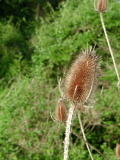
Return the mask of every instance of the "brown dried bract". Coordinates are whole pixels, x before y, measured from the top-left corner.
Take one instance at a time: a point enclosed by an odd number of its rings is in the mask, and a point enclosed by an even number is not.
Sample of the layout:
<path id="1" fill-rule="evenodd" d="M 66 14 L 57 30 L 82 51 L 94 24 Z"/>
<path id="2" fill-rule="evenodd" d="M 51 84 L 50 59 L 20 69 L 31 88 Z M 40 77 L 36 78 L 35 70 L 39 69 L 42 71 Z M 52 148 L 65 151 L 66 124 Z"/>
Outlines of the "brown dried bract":
<path id="1" fill-rule="evenodd" d="M 107 7 L 107 0 L 98 0 L 97 9 L 97 11 L 102 12 L 106 11 Z"/>
<path id="2" fill-rule="evenodd" d="M 83 104 L 87 101 L 91 94 L 93 90 L 95 84 L 96 78 L 97 60 L 98 59 L 96 55 L 94 50 L 89 49 L 80 54 L 76 59 L 72 65 L 69 71 L 67 77 L 66 75 L 65 86 L 65 93 L 67 98 L 75 102 L 81 102 Z"/>
<path id="3" fill-rule="evenodd" d="M 65 122 L 67 119 L 67 112 L 66 107 L 63 101 L 61 99 L 58 103 L 55 114 L 56 116 L 56 120 L 63 122 Z"/>
<path id="4" fill-rule="evenodd" d="M 117 144 L 116 147 L 116 154 L 117 158 L 120 158 L 120 144 Z"/>

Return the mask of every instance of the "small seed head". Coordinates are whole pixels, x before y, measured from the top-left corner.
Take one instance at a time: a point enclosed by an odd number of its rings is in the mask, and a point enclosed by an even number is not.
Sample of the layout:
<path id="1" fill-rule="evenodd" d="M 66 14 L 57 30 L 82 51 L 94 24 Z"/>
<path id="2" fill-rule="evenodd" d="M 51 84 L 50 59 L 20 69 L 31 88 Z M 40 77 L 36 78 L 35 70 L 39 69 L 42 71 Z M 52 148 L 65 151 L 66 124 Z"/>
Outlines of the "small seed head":
<path id="1" fill-rule="evenodd" d="M 105 12 L 107 8 L 107 0 L 98 0 L 97 7 L 97 11 L 100 12 Z"/>
<path id="2" fill-rule="evenodd" d="M 61 122 L 65 122 L 67 119 L 67 110 L 64 102 L 62 101 L 64 100 L 59 100 L 58 104 L 57 105 L 55 113 L 56 119 L 57 120 Z"/>

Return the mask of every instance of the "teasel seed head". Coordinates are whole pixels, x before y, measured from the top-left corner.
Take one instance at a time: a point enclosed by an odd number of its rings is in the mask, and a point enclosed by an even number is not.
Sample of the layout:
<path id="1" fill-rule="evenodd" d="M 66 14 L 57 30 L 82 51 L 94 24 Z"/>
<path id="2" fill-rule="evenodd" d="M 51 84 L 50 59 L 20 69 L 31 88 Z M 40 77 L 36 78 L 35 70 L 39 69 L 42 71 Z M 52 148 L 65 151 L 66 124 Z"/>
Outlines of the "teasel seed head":
<path id="1" fill-rule="evenodd" d="M 95 54 L 95 51 L 90 48 L 82 52 L 76 59 L 73 63 L 66 77 L 65 82 L 65 93 L 66 97 L 74 102 L 79 102 L 83 104 L 87 101 L 93 91 L 94 85 L 96 84 L 97 70 L 98 62 L 98 58 Z"/>
<path id="2" fill-rule="evenodd" d="M 107 9 L 107 0 L 98 0 L 97 5 L 97 11 L 100 12 L 105 12 Z"/>
<path id="3" fill-rule="evenodd" d="M 120 144 L 116 144 L 116 157 L 120 159 Z"/>
<path id="4" fill-rule="evenodd" d="M 57 120 L 61 122 L 65 122 L 67 119 L 67 110 L 64 102 L 61 98 L 58 102 L 55 113 L 56 119 Z"/>

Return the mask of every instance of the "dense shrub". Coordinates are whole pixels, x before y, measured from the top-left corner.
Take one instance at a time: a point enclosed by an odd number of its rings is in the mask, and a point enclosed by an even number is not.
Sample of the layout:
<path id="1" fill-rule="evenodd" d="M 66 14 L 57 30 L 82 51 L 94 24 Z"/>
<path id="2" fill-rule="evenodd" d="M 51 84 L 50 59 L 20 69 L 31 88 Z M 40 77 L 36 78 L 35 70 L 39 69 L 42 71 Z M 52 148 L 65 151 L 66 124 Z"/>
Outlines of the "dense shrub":
<path id="1" fill-rule="evenodd" d="M 9 79 L 15 76 L 19 73 L 19 63 L 22 56 L 22 49 L 19 48 L 24 46 L 23 43 L 23 38 L 19 31 L 12 25 L 9 23 L 0 23 L 0 78 L 4 78 L 5 76 Z"/>

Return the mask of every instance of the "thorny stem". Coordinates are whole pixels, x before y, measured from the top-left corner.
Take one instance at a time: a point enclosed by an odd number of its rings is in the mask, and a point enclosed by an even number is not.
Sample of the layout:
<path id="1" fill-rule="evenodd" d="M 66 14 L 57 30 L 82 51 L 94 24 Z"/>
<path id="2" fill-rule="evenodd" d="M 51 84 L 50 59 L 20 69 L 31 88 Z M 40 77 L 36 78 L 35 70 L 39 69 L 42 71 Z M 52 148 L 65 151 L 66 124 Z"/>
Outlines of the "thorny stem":
<path id="1" fill-rule="evenodd" d="M 71 130 L 72 119 L 74 111 L 74 107 L 75 108 L 72 104 L 71 107 L 69 109 L 68 117 L 66 123 L 66 130 L 65 134 L 64 147 L 64 160 L 68 160 L 69 144 L 69 142 Z"/>
<path id="2" fill-rule="evenodd" d="M 58 88 L 61 96 L 63 99 L 63 93 L 61 89 L 61 77 L 58 82 Z"/>
<path id="3" fill-rule="evenodd" d="M 115 70 L 118 80 L 118 84 L 117 84 L 119 88 L 120 84 L 120 78 L 116 64 L 115 60 L 112 49 L 110 43 L 107 33 L 104 21 L 102 13 L 100 13 L 100 18 L 102 26 L 105 36 L 108 46 L 112 59 L 114 66 Z"/>
<path id="4" fill-rule="evenodd" d="M 82 123 L 81 117 L 80 113 L 78 113 L 78 117 L 80 125 L 81 130 L 83 137 L 85 143 L 89 153 L 91 160 L 94 160 L 91 152 L 88 144 L 87 139 L 85 135 L 84 129 Z"/>

